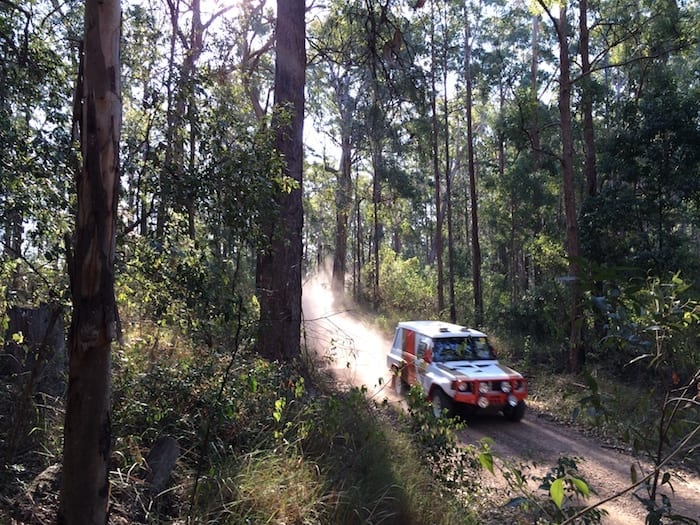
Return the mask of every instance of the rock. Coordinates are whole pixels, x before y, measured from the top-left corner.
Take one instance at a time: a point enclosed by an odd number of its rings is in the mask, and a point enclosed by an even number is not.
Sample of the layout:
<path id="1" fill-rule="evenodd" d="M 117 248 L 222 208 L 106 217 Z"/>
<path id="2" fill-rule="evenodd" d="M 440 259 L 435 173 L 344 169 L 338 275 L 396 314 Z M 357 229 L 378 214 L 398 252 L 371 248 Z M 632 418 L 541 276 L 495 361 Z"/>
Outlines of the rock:
<path id="1" fill-rule="evenodd" d="M 146 458 L 146 462 L 148 470 L 146 481 L 156 493 L 161 491 L 165 488 L 174 468 L 180 453 L 179 444 L 175 438 L 168 436 L 161 436 L 156 441 L 150 450 Z"/>

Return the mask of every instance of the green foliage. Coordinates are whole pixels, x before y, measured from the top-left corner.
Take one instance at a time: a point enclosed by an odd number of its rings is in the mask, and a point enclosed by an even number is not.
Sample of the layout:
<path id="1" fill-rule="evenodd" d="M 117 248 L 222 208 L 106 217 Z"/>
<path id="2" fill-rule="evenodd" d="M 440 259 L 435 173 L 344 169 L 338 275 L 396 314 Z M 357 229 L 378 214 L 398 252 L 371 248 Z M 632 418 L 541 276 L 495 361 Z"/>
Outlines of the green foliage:
<path id="1" fill-rule="evenodd" d="M 458 441 L 457 432 L 464 427 L 464 423 L 456 419 L 447 417 L 435 418 L 421 388 L 414 386 L 408 393 L 408 411 L 407 422 L 409 426 L 410 432 L 423 454 L 423 460 L 443 486 L 452 491 L 455 496 L 459 495 L 461 491 L 474 492 L 476 488 L 477 478 L 476 474 L 484 463 L 488 464 L 488 455 L 471 445 L 464 446 Z"/>
<path id="2" fill-rule="evenodd" d="M 274 148 L 274 131 L 271 126 L 258 125 L 254 127 L 246 124 L 245 119 L 235 111 L 236 100 L 230 92 L 220 87 L 220 98 L 217 104 L 210 107 L 205 132 L 206 139 L 202 141 L 201 150 L 203 162 L 198 175 L 202 208 L 201 214 L 208 233 L 230 253 L 239 250 L 245 246 L 266 247 L 269 240 L 263 237 L 262 224 L 275 218 L 279 208 L 279 195 L 288 193 L 299 186 L 283 173 L 284 162 Z"/>
<path id="3" fill-rule="evenodd" d="M 672 497 L 660 491 L 658 497 L 654 497 L 656 490 L 660 490 L 668 489 L 672 495 L 674 491 L 670 472 L 664 472 L 659 481 L 658 475 L 651 481 L 644 483 L 646 494 L 641 495 L 638 493 L 633 494 L 645 508 L 647 512 L 646 520 L 646 524 L 651 525 L 661 525 L 665 523 L 696 525 L 697 521 L 694 517 L 681 515 L 674 511 L 672 503 Z M 636 472 L 633 465 L 632 470 L 632 482 L 636 483 Z"/>
<path id="4" fill-rule="evenodd" d="M 380 267 L 380 275 L 384 277 L 380 281 L 382 302 L 384 309 L 401 312 L 406 318 L 434 318 L 435 304 L 435 291 L 436 287 L 435 276 L 432 270 L 422 266 L 418 258 L 411 258 L 407 260 L 403 260 L 391 250 L 385 247 L 382 251 L 380 257 L 382 263 Z"/>
<path id="5" fill-rule="evenodd" d="M 685 228 L 677 227 L 682 223 L 694 223 L 698 218 L 686 215 L 699 194 L 700 152 L 697 147 L 700 138 L 697 123 L 698 90 L 686 90 L 685 83 L 679 85 L 673 68 L 660 61 L 645 81 L 646 88 L 638 99 L 626 99 L 615 105 L 616 115 L 615 124 L 606 134 L 601 149 L 601 171 L 610 183 L 605 185 L 599 195 L 585 203 L 581 223 L 581 246 L 586 256 L 600 263 L 619 265 L 622 261 L 658 275 L 670 272 L 697 273 L 696 242 Z"/>
<path id="6" fill-rule="evenodd" d="M 118 434 L 124 440 L 135 439 L 144 446 L 148 446 L 159 435 L 177 435 L 182 446 L 227 449 L 235 445 L 238 450 L 250 451 L 259 446 L 272 446 L 285 437 L 291 415 L 289 409 L 304 393 L 303 381 L 291 371 L 254 358 L 246 349 L 229 348 L 229 354 L 194 350 L 189 357 L 181 347 L 176 355 L 165 345 L 162 349 L 158 340 L 168 332 L 159 329 L 164 333 L 147 338 L 133 336 L 132 344 L 118 355 L 115 385 L 115 419 L 118 423 Z M 206 457 L 195 457 L 191 460 L 207 461 Z M 179 339 L 178 346 L 182 346 L 185 340 Z"/>
<path id="7" fill-rule="evenodd" d="M 139 452 L 162 433 L 173 433 L 187 446 L 183 479 L 204 465 L 197 504 L 236 521 L 277 519 L 270 507 L 284 508 L 288 521 L 328 519 L 335 522 L 380 521 L 414 516 L 417 523 L 440 523 L 450 518 L 427 514 L 434 505 L 430 483 L 408 477 L 413 462 L 387 459 L 397 442 L 403 443 L 402 457 L 423 458 L 442 481 L 455 488 L 461 478 L 448 459 L 457 422 L 436 420 L 416 409 L 410 440 L 376 426 L 358 391 L 344 396 L 310 395 L 299 374 L 256 359 L 248 350 L 255 329 L 254 252 L 268 243 L 259 226 L 276 215 L 279 196 L 297 189 L 276 154 L 265 96 L 272 83 L 271 15 L 247 2 L 216 36 L 208 25 L 197 70 L 183 76 L 184 58 L 192 56 L 183 27 L 173 29 L 167 13 L 130 5 L 124 11 L 120 228 L 117 243 L 117 291 L 126 346 L 115 351 L 115 428 L 125 465 L 140 464 Z M 580 222 L 583 256 L 599 265 L 584 283 L 589 307 L 584 328 L 591 371 L 578 407 L 578 417 L 612 426 L 611 390 L 593 367 L 649 386 L 630 413 L 636 419 L 627 436 L 635 448 L 655 458 L 693 432 L 698 363 L 698 318 L 697 291 L 699 202 L 697 5 L 686 2 L 671 4 L 648 0 L 641 11 L 605 1 L 597 4 L 590 18 L 609 21 L 591 33 L 596 54 L 613 41 L 604 69 L 593 75 L 600 193 L 583 203 Z M 435 317 L 436 276 L 431 257 L 435 220 L 429 121 L 430 75 L 457 78 L 456 92 L 445 103 L 449 113 L 438 129 L 438 165 L 445 165 L 444 132 L 450 131 L 457 300 L 460 317 L 468 320 L 472 306 L 469 208 L 459 133 L 463 128 L 463 5 L 427 3 L 406 14 L 400 2 L 330 3 L 331 16 L 310 19 L 311 107 L 334 143 L 339 135 L 350 139 L 360 225 L 348 245 L 366 287 L 377 263 L 386 317 Z M 499 2 L 486 11 L 470 3 L 476 108 L 474 114 L 480 220 L 487 320 L 530 363 L 556 368 L 567 333 L 566 291 L 555 279 L 565 274 L 557 157 L 556 114 L 545 79 L 556 66 L 546 31 L 533 40 L 531 13 L 519 2 Z M 82 3 L 5 2 L 0 13 L 1 84 L 0 89 L 0 333 L 5 335 L 7 307 L 67 297 L 65 240 L 72 228 L 73 183 L 78 153 L 71 141 L 72 96 L 77 70 L 76 36 L 82 32 Z M 333 245 L 334 182 L 316 171 L 302 189 L 309 204 L 307 245 Z M 380 259 L 366 264 L 373 216 L 370 173 L 379 177 L 378 221 L 385 232 Z M 584 488 L 564 471 L 550 482 L 548 496 L 557 510 Z M 662 473 L 645 501 L 651 520 L 669 516 L 672 508 L 652 491 L 671 482 Z M 254 480 L 267 474 L 292 488 L 277 499 L 257 490 Z M 531 79 L 528 58 L 535 43 L 542 69 Z M 205 500 L 207 495 L 232 495 L 221 508 Z M 197 102 L 182 113 L 178 104 L 186 92 Z M 481 465 L 493 468 L 493 456 L 480 454 Z M 460 458 L 457 463 L 470 473 L 472 458 Z M 429 45 L 426 37 L 432 22 L 437 30 Z M 161 216 L 168 227 L 153 235 Z M 309 488 L 305 495 L 291 489 L 299 484 Z M 167 38 L 174 36 L 171 64 Z M 166 166 L 170 155 L 183 165 Z M 609 273 L 604 268 L 636 266 Z M 192 20 L 181 10 L 179 23 Z"/>
<path id="8" fill-rule="evenodd" d="M 518 506 L 529 512 L 533 523 L 558 523 L 569 522 L 588 524 L 600 524 L 607 511 L 595 508 L 587 510 L 585 502 L 595 492 L 581 475 L 578 469 L 579 458 L 563 456 L 542 476 L 530 474 L 530 470 L 538 465 L 516 464 L 510 461 L 504 461 L 502 472 L 509 486 L 518 496 L 512 500 L 509 505 Z M 532 488 L 537 486 L 537 491 Z"/>
<path id="9" fill-rule="evenodd" d="M 581 408 L 585 410 L 587 416 L 593 420 L 596 424 L 600 425 L 603 418 L 606 422 L 611 418 L 607 405 L 608 398 L 600 389 L 597 381 L 591 373 L 584 371 L 584 377 L 587 389 L 587 394 L 578 401 L 579 404 L 572 413 L 572 420 L 576 420 L 579 416 Z"/>
<path id="10" fill-rule="evenodd" d="M 469 511 L 444 494 L 433 474 L 450 472 L 452 479 L 443 480 L 464 499 L 468 472 L 450 462 L 449 455 L 458 445 L 446 427 L 435 434 L 429 456 L 442 459 L 443 467 L 435 472 L 420 466 L 426 452 L 410 431 L 405 435 L 392 429 L 385 412 L 369 404 L 363 388 L 325 394 L 315 385 L 311 396 L 305 379 L 291 367 L 257 359 L 246 347 L 215 351 L 190 343 L 177 327 L 153 324 L 148 330 L 135 324 L 115 356 L 114 412 L 117 470 L 124 478 L 143 472 L 145 449 L 161 435 L 174 436 L 184 453 L 173 476 L 197 480 L 177 488 L 169 504 L 151 507 L 145 517 L 157 521 L 182 516 L 184 501 L 191 500 L 190 518 L 200 522 L 229 523 L 279 521 L 302 523 L 350 523 L 390 520 L 402 523 L 474 523 Z M 448 447 L 438 454 L 436 447 L 449 442 Z M 131 491 L 128 485 L 120 484 L 121 490 Z M 240 339 L 248 340 L 244 329 Z"/>
<path id="11" fill-rule="evenodd" d="M 2 53 L 0 96 L 0 238 L 0 329 L 7 307 L 18 304 L 26 306 L 63 298 L 67 289 L 67 279 L 65 274 L 64 237 L 70 230 L 71 201 L 69 194 L 74 174 L 75 156 L 70 137 L 72 79 L 75 75 L 71 46 L 66 44 L 66 36 L 80 19 L 81 5 L 60 14 L 47 2 L 26 2 L 21 5 L 9 4 L 0 10 L 0 49 Z"/>
<path id="12" fill-rule="evenodd" d="M 67 192 L 71 183 L 74 164 L 70 138 L 70 88 L 74 74 L 70 47 L 65 44 L 66 33 L 72 30 L 71 24 L 79 20 L 81 10 L 77 8 L 66 14 L 58 14 L 49 4 L 37 2 L 30 11 L 10 6 L 0 12 L 0 47 L 4 56 L 1 69 L 3 80 L 0 90 L 0 141 L 3 151 L 0 161 L 0 223 L 4 242 L 10 242 L 15 234 L 11 228 L 27 229 L 23 238 L 31 241 L 33 248 L 40 250 L 51 248 L 61 242 L 70 209 Z M 24 227 L 23 221 L 31 221 L 31 226 Z"/>
<path id="13" fill-rule="evenodd" d="M 147 320 L 160 325 L 175 326 L 188 330 L 193 339 L 210 347 L 229 344 L 240 323 L 247 325 L 252 322 L 257 312 L 251 300 L 253 289 L 252 279 L 244 267 L 247 260 L 236 254 L 231 257 L 218 256 L 207 247 L 186 239 L 157 241 L 134 236 L 124 246 L 124 252 L 117 277 L 117 301 L 126 311 L 136 315 L 135 322 Z"/>
<path id="14" fill-rule="evenodd" d="M 645 396 L 636 395 L 632 414 L 620 415 L 622 408 L 615 406 L 615 397 L 600 395 L 601 385 L 593 376 L 587 376 L 588 391 L 580 401 L 582 407 L 599 414 L 604 413 L 606 423 L 613 419 L 623 419 L 620 436 L 631 445 L 635 454 L 641 454 L 648 458 L 654 466 L 650 469 L 643 467 L 641 462 L 630 469 L 630 486 L 639 487 L 633 494 L 647 511 L 647 522 L 659 524 L 670 520 L 674 523 L 693 523 L 693 519 L 679 514 L 673 509 L 673 474 L 665 468 L 671 460 L 683 462 L 695 470 L 699 465 L 693 456 L 692 446 L 688 447 L 700 432 L 700 425 L 694 416 L 698 404 L 692 400 L 697 391 L 697 382 L 700 378 L 700 371 L 690 381 L 667 393 L 663 398 L 653 392 Z M 593 417 L 597 424 L 601 424 L 601 418 Z"/>
<path id="15" fill-rule="evenodd" d="M 623 359 L 627 370 L 636 370 L 648 383 L 648 399 L 639 398 L 639 421 L 627 427 L 624 436 L 637 452 L 643 452 L 652 462 L 655 468 L 645 479 L 646 497 L 638 497 L 647 509 L 648 523 L 660 523 L 663 518 L 673 515 L 671 498 L 658 490 L 670 482 L 670 477 L 661 470 L 671 458 L 685 460 L 690 458 L 685 446 L 700 430 L 696 416 L 697 404 L 694 400 L 700 379 L 700 359 L 697 350 L 700 321 L 700 304 L 688 294 L 693 290 L 677 273 L 666 281 L 654 276 L 643 280 L 630 280 L 624 285 L 614 279 L 615 272 L 599 270 L 594 272 L 598 278 L 597 295 L 590 294 L 591 304 L 596 315 L 602 323 L 605 335 L 602 340 L 607 355 L 615 355 L 615 364 Z M 600 392 L 598 383 L 592 375 L 587 375 L 587 393 L 581 400 L 581 405 L 598 414 L 608 415 L 607 402 Z M 637 485 L 637 473 L 633 470 L 632 483 Z"/>
<path id="16" fill-rule="evenodd" d="M 522 294 L 517 301 L 502 305 L 492 316 L 495 331 L 503 337 L 507 336 L 521 338 L 528 341 L 527 352 L 513 356 L 517 358 L 526 358 L 529 364 L 545 364 L 558 371 L 562 365 L 560 345 L 568 337 L 567 329 L 566 290 L 557 281 L 550 281 Z"/>
<path id="17" fill-rule="evenodd" d="M 658 374 L 664 386 L 670 386 L 672 373 L 687 375 L 700 366 L 700 358 L 696 352 L 700 322 L 700 306 L 692 295 L 692 289 L 677 273 L 666 280 L 651 276 L 645 279 L 631 279 L 621 282 L 616 279 L 620 272 L 604 270 L 593 272 L 596 287 L 589 292 L 591 310 L 604 329 L 601 341 L 601 357 L 612 358 L 611 364 L 639 370 L 642 366 Z"/>

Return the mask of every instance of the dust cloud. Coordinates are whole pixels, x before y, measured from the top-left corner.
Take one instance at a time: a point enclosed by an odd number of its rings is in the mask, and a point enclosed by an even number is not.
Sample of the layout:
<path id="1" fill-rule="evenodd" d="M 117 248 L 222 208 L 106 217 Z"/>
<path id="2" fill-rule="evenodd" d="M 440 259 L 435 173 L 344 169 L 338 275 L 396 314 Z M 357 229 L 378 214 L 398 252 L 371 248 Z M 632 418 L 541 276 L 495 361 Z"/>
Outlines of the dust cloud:
<path id="1" fill-rule="evenodd" d="M 360 310 L 350 299 L 337 296 L 333 293 L 329 271 L 321 271 L 316 274 L 308 277 L 303 284 L 302 298 L 304 342 L 309 350 L 314 353 L 324 372 L 328 373 L 344 387 L 366 387 L 368 396 L 377 402 L 398 402 L 390 386 L 390 373 L 386 364 L 386 356 L 389 350 L 393 334 L 385 334 L 374 328 Z"/>

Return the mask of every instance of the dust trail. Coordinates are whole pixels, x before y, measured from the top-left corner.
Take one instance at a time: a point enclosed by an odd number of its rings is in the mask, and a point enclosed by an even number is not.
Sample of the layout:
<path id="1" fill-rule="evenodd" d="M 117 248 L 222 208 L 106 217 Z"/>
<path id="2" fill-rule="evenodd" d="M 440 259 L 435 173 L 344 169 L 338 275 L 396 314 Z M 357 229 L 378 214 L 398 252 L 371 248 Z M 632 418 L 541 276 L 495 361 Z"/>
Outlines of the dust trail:
<path id="1" fill-rule="evenodd" d="M 350 300 L 337 297 L 333 294 L 329 272 L 322 271 L 304 281 L 302 299 L 305 340 L 311 351 L 315 352 L 326 371 L 330 373 L 345 386 L 365 386 L 369 395 L 376 401 L 381 403 L 385 398 L 391 402 L 397 401 L 390 387 L 390 374 L 386 365 L 386 356 L 391 344 L 391 335 L 382 333 L 374 328 L 363 316 Z"/>

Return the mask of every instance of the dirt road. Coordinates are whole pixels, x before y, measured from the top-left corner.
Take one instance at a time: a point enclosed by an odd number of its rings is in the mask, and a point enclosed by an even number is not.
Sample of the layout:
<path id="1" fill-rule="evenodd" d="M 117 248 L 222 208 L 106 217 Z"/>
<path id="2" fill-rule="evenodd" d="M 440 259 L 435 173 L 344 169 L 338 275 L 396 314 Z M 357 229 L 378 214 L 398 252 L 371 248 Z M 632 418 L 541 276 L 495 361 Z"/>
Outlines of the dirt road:
<path id="1" fill-rule="evenodd" d="M 493 450 L 496 455 L 511 461 L 539 465 L 533 473 L 539 475 L 555 464 L 560 456 L 583 458 L 578 465 L 582 476 L 597 493 L 588 503 L 600 501 L 627 488 L 629 484 L 631 466 L 639 463 L 632 456 L 605 447 L 595 440 L 581 434 L 573 428 L 553 423 L 531 411 L 521 423 L 511 423 L 498 416 L 471 418 L 460 436 L 464 443 L 474 443 L 486 436 L 493 440 Z M 404 400 L 396 397 L 389 386 L 390 376 L 386 367 L 386 353 L 391 343 L 390 335 L 378 332 L 351 306 L 334 300 L 327 278 L 315 278 L 305 282 L 303 300 L 306 342 L 324 357 L 329 368 L 340 381 L 352 386 L 366 386 L 368 394 L 380 402 L 385 400 L 402 407 Z M 671 498 L 676 511 L 700 521 L 700 478 L 678 472 L 671 478 L 675 493 L 665 490 Z M 613 525 L 644 525 L 645 509 L 629 492 L 602 507 L 609 512 L 603 523 Z M 506 486 L 502 476 L 485 473 L 483 483 L 502 490 Z"/>
<path id="2" fill-rule="evenodd" d="M 598 441 L 581 434 L 575 429 L 550 422 L 545 417 L 529 412 L 520 424 L 513 424 L 497 416 L 472 418 L 460 436 L 466 442 L 474 442 L 486 436 L 494 440 L 493 450 L 498 456 L 512 460 L 520 460 L 541 465 L 535 471 L 540 476 L 562 456 L 580 458 L 578 465 L 581 476 L 599 494 L 590 499 L 589 504 L 600 501 L 627 488 L 630 484 L 630 470 L 632 465 L 639 469 L 639 462 L 630 455 L 605 447 Z M 671 497 L 675 511 L 700 520 L 700 479 L 676 471 L 672 481 L 675 495 L 667 488 L 660 490 Z M 638 500 L 630 492 L 602 506 L 609 513 L 603 523 L 617 525 L 645 524 L 645 510 Z M 502 480 L 495 478 L 486 480 L 497 487 L 502 485 Z"/>

